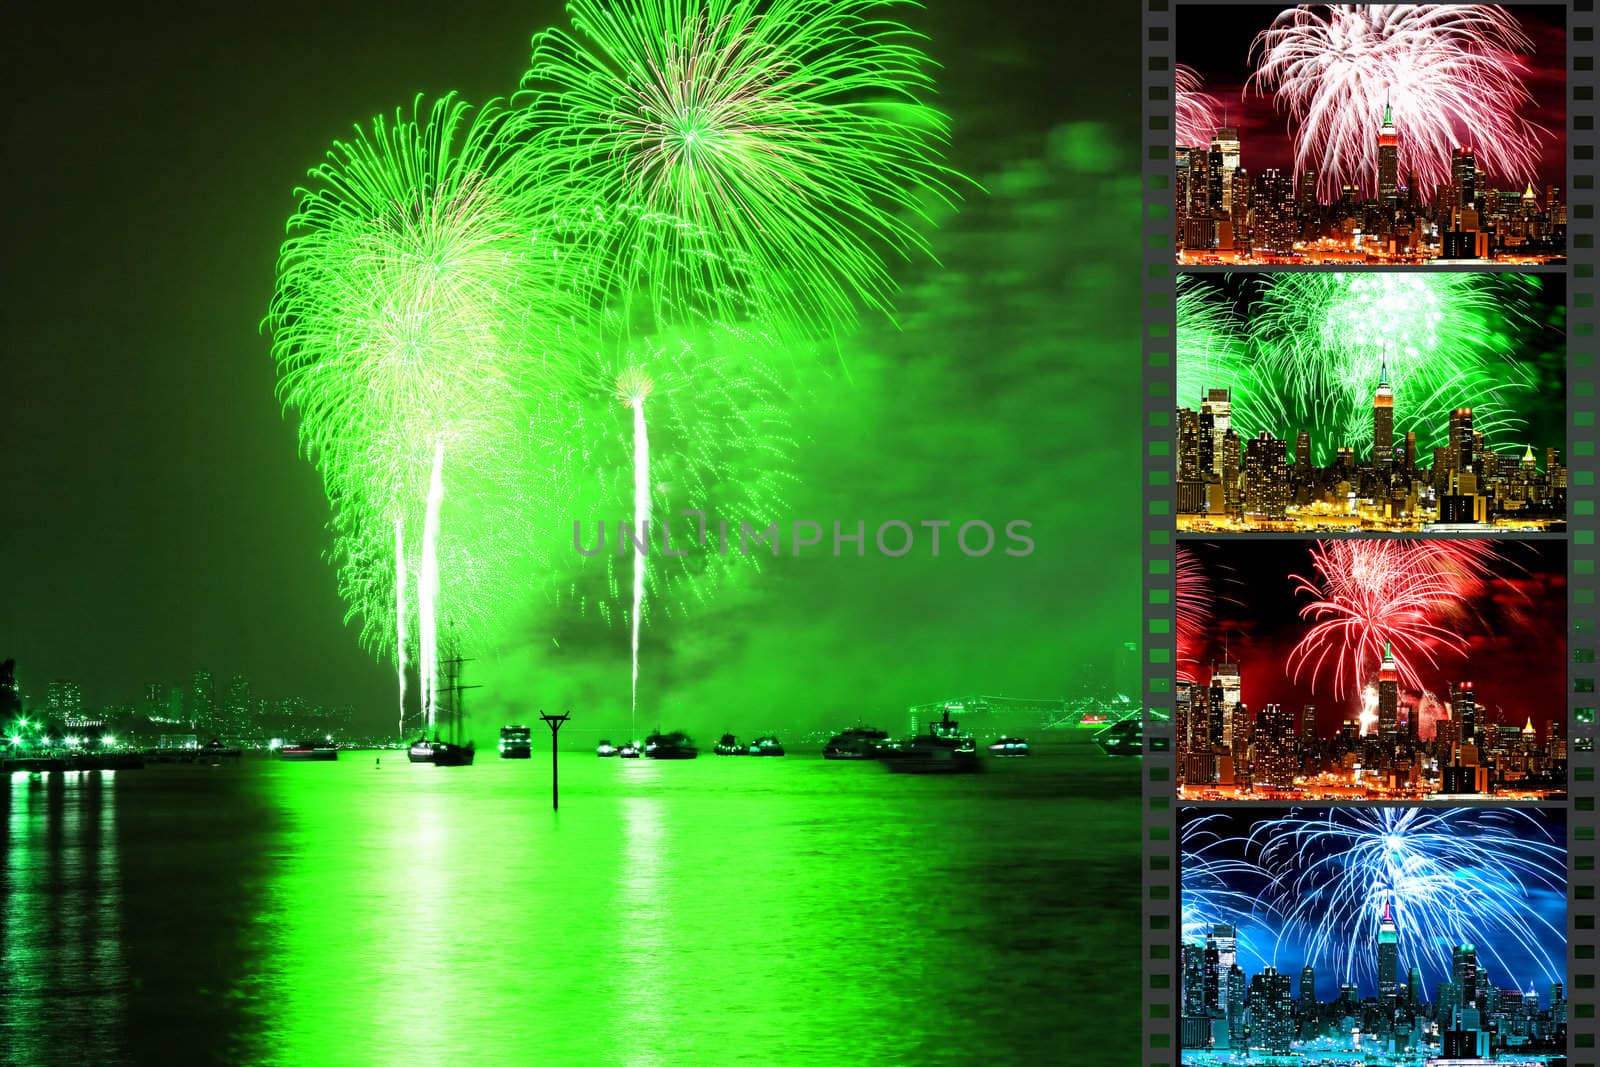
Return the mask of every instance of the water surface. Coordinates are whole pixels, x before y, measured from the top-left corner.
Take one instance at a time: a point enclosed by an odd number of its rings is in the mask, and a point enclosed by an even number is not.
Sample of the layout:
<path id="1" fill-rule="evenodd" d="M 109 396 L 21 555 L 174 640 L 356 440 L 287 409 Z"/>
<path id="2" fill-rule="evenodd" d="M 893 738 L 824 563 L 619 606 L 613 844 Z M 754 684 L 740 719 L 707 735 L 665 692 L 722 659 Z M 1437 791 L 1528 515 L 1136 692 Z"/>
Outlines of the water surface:
<path id="1" fill-rule="evenodd" d="M 7 831 L 0 922 L 0 1047 L 20 1063 L 496 1064 L 1137 1063 L 1139 1018 L 1137 760 L 1110 760 L 1078 734 L 972 777 L 924 778 L 799 755 L 672 762 L 601 760 L 581 751 L 562 754 L 562 810 L 550 811 L 548 749 L 524 763 L 483 754 L 474 768 L 410 766 L 399 753 L 347 753 L 334 765 L 245 759 L 240 765 L 10 778 L 3 815 Z"/>

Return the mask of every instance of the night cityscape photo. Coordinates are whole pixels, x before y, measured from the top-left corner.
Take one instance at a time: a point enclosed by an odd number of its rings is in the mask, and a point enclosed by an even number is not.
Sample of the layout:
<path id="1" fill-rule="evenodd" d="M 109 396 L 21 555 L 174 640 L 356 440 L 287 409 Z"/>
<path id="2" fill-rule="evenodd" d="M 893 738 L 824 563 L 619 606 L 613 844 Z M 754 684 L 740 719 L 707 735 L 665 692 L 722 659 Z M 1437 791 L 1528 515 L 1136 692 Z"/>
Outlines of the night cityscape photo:
<path id="1" fill-rule="evenodd" d="M 1563 809 L 1331 808 L 1183 809 L 1180 813 L 1182 1063 L 1197 1065 L 1298 1062 L 1326 1064 L 1543 1064 L 1566 1061 L 1566 827 Z"/>
<path id="2" fill-rule="evenodd" d="M 1477 265 L 1566 261 L 1565 7 L 1553 5 L 1178 5 L 1176 11 L 1176 208 L 1178 261 L 1187 264 L 1404 264 L 1447 262 Z"/>
<path id="3" fill-rule="evenodd" d="M 8 19 L 12 64 L 9 258 L 0 623 L 0 1063 L 603 1064 L 1054 1062 L 1139 1027 L 1139 799 L 1142 700 L 1136 360 L 1139 190 L 1136 10 L 976 9 L 856 0 L 555 0 L 528 5 L 204 5 L 172 14 L 31 7 Z M 1059 1016 L 1060 975 L 1093 966 L 1108 979 Z M 1069 67 L 1057 44 L 1086 30 L 1107 43 Z M 1018 436 L 1076 406 L 1072 426 Z M 1066 589 L 1096 610 L 1063 613 Z"/>
<path id="4" fill-rule="evenodd" d="M 1178 673 L 1175 716 L 1180 796 L 1189 799 L 1544 799 L 1565 797 L 1568 754 L 1565 697 L 1566 552 L 1564 542 L 1467 539 L 1348 539 L 1184 542 L 1178 547 Z"/>
<path id="5" fill-rule="evenodd" d="M 1565 279 L 1559 275 L 1503 273 L 1243 273 L 1179 275 L 1178 294 L 1177 512 L 1179 530 L 1202 532 L 1291 531 L 1342 532 L 1561 530 L 1566 523 Z"/>

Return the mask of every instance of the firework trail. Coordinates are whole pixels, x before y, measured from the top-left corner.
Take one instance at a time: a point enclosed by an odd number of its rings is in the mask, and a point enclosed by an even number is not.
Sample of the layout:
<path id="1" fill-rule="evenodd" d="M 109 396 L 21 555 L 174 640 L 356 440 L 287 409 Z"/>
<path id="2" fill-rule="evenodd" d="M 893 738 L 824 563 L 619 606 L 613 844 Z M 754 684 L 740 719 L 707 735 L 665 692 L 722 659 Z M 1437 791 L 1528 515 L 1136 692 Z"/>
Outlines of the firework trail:
<path id="1" fill-rule="evenodd" d="M 1296 682 L 1307 676 L 1314 690 L 1325 682 L 1336 695 L 1359 694 L 1375 672 L 1387 647 L 1391 650 L 1400 684 L 1415 691 L 1423 688 L 1422 669 L 1437 667 L 1441 655 L 1463 653 L 1468 645 L 1459 622 L 1472 617 L 1472 607 L 1504 559 L 1494 542 L 1479 540 L 1415 541 L 1387 540 L 1319 540 L 1312 548 L 1313 576 L 1290 575 L 1296 594 L 1309 597 L 1299 616 L 1313 624 L 1289 655 L 1289 665 Z"/>
<path id="2" fill-rule="evenodd" d="M 394 582 L 395 604 L 394 620 L 396 628 L 395 653 L 398 699 L 398 719 L 397 734 L 403 736 L 405 732 L 405 705 L 408 669 L 406 616 L 407 612 L 406 589 L 407 572 L 403 520 L 397 516 L 394 520 Z"/>
<path id="3" fill-rule="evenodd" d="M 1278 944 L 1299 942 L 1310 965 L 1330 968 L 1345 982 L 1376 978 L 1378 924 L 1386 905 L 1393 908 L 1401 957 L 1448 979 L 1452 945 L 1475 944 L 1495 980 L 1526 982 L 1527 976 L 1512 973 L 1510 947 L 1534 962 L 1548 981 L 1560 980 L 1565 968 L 1565 924 L 1547 920 L 1532 900 L 1537 894 L 1566 895 L 1566 844 L 1537 812 L 1508 809 L 1334 808 L 1311 813 L 1300 810 L 1257 824 L 1248 836 L 1251 854 L 1267 875 L 1268 897 L 1283 919 Z"/>
<path id="4" fill-rule="evenodd" d="M 303 189 L 279 257 L 277 285 L 268 316 L 283 405 L 298 414 L 302 448 L 317 466 L 330 502 L 339 588 L 368 648 L 395 661 L 403 695 L 411 573 L 415 572 L 418 643 L 424 708 L 431 714 L 436 685 L 438 627 L 479 622 L 530 544 L 523 501 L 555 492 L 517 440 L 529 397 L 560 387 L 571 364 L 573 300 L 557 250 L 540 243 L 530 221 L 548 214 L 521 156 L 508 145 L 507 112 L 493 104 L 477 109 L 449 96 L 358 129 L 352 141 L 336 143 Z M 530 486 L 504 498 L 496 490 L 516 483 Z M 452 487 L 447 504 L 444 489 L 446 454 Z"/>
<path id="5" fill-rule="evenodd" d="M 1334 449 L 1347 442 L 1371 448 L 1373 394 L 1385 373 L 1394 393 L 1396 439 L 1415 432 L 1419 451 L 1446 443 L 1450 412 L 1465 405 L 1473 408 L 1474 426 L 1493 442 L 1523 424 L 1510 405 L 1536 385 L 1530 370 L 1514 360 L 1519 347 L 1517 331 L 1534 324 L 1532 293 L 1540 283 L 1530 276 L 1451 273 L 1289 273 L 1264 276 L 1260 295 L 1250 310 L 1250 336 L 1255 353 L 1250 377 L 1258 379 L 1238 418 L 1250 429 L 1311 430 L 1317 443 L 1317 463 L 1329 463 Z M 1226 375 L 1229 366 L 1222 364 L 1213 374 Z M 1264 394 L 1275 394 L 1275 402 L 1263 403 Z"/>
<path id="6" fill-rule="evenodd" d="M 1179 63 L 1175 69 L 1175 122 L 1176 144 L 1181 147 L 1197 147 L 1209 145 L 1219 124 L 1218 116 L 1221 106 L 1215 97 L 1203 91 L 1203 79 L 1192 67 Z"/>
<path id="7" fill-rule="evenodd" d="M 1272 95 L 1275 107 L 1287 114 L 1295 145 L 1295 172 L 1317 171 L 1319 197 L 1330 203 L 1347 183 L 1359 186 L 1364 196 L 1376 195 L 1377 131 L 1389 107 L 1399 139 L 1399 173 L 1416 172 L 1423 201 L 1450 181 L 1451 149 L 1463 145 L 1475 146 L 1480 169 L 1520 184 L 1536 180 L 1540 144 L 1547 132 L 1525 117 L 1534 101 L 1524 83 L 1533 43 L 1508 9 L 1496 5 L 1357 5 L 1299 6 L 1283 11 L 1250 45 L 1255 69 L 1246 88 Z"/>
<path id="8" fill-rule="evenodd" d="M 1198 681 L 1196 669 L 1205 649 L 1207 631 L 1212 615 L 1212 595 L 1204 567 L 1192 549 L 1180 544 L 1176 551 L 1175 578 L 1175 603 L 1178 673 L 1178 681 Z"/>
<path id="9" fill-rule="evenodd" d="M 1182 938 L 1188 942 L 1202 942 L 1214 925 L 1232 925 L 1237 931 L 1238 947 L 1254 957 L 1261 966 L 1273 962 L 1249 932 L 1261 916 L 1272 910 L 1260 902 L 1270 877 L 1260 865 L 1232 854 L 1231 839 L 1224 834 L 1231 820 L 1225 814 L 1193 815 L 1183 823 L 1180 833 L 1181 910 Z"/>
<path id="10" fill-rule="evenodd" d="M 635 717 L 633 732 L 637 734 L 636 719 L 639 672 L 640 631 L 643 619 L 647 554 L 642 546 L 648 542 L 648 528 L 651 521 L 651 486 L 649 462 L 649 445 L 645 412 L 645 402 L 654 387 L 649 375 L 637 368 L 628 368 L 617 378 L 616 386 L 618 398 L 632 410 L 633 436 L 633 528 L 639 536 L 633 556 L 633 580 L 631 624 L 632 677 L 631 688 L 631 712 Z"/>
<path id="11" fill-rule="evenodd" d="M 889 314 L 895 286 L 879 249 L 898 257 L 932 256 L 920 229 L 954 199 L 957 176 L 940 162 L 949 135 L 947 118 L 923 100 L 933 92 L 932 63 L 920 48 L 921 37 L 882 14 L 895 3 L 876 0 L 570 0 L 573 34 L 554 29 L 537 35 L 520 102 L 531 130 L 529 153 L 566 203 L 626 221 L 603 281 L 625 294 L 648 290 L 652 298 L 680 304 L 693 302 L 720 319 L 742 320 L 755 283 L 774 312 L 770 324 L 831 337 L 854 320 L 856 302 Z"/>
<path id="12" fill-rule="evenodd" d="M 585 389 L 547 423 L 575 442 L 579 464 L 566 477 L 588 488 L 576 506 L 578 514 L 630 515 L 639 543 L 644 522 L 655 535 L 658 550 L 649 560 L 620 531 L 614 549 L 582 560 L 557 598 L 574 620 L 591 616 L 608 626 L 624 619 L 631 637 L 634 708 L 643 671 L 640 643 L 644 617 L 683 617 L 707 603 L 730 575 L 760 570 L 759 549 L 740 551 L 740 523 L 761 531 L 780 518 L 785 490 L 791 485 L 795 443 L 789 435 L 790 391 L 770 366 L 775 344 L 763 335 L 707 323 L 646 337 L 628 333 L 619 321 L 602 344 L 611 354 L 594 354 L 585 361 Z"/>

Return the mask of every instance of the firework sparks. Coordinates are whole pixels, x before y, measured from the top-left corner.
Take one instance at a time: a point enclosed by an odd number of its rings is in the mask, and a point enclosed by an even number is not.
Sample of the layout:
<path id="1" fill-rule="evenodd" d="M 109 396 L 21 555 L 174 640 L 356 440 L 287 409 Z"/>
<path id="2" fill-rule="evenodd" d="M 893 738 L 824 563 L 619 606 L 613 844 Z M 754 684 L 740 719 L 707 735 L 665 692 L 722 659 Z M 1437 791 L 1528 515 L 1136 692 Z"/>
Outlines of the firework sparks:
<path id="1" fill-rule="evenodd" d="M 1445 443 L 1452 409 L 1472 406 L 1475 426 L 1491 441 L 1504 438 L 1523 423 L 1509 405 L 1534 387 L 1531 372 L 1512 358 L 1518 349 L 1513 327 L 1531 321 L 1529 293 L 1538 281 L 1525 277 L 1438 273 L 1332 273 L 1283 273 L 1267 277 L 1250 315 L 1250 334 L 1255 353 L 1248 378 L 1260 380 L 1242 405 L 1248 430 L 1292 426 L 1312 430 L 1323 464 L 1342 443 L 1372 447 L 1372 394 L 1385 374 L 1394 393 L 1395 435 L 1415 433 L 1419 449 Z M 1230 365 L 1213 358 L 1214 374 L 1228 374 Z M 1270 392 L 1278 398 L 1270 406 L 1257 395 Z"/>
<path id="2" fill-rule="evenodd" d="M 568 5 L 576 35 L 552 29 L 535 38 L 531 70 L 524 81 L 525 114 L 535 130 L 529 148 L 565 200 L 622 220 L 612 281 L 629 294 L 646 281 L 653 299 L 680 303 L 712 301 L 707 309 L 721 319 L 743 319 L 753 282 L 776 313 L 768 321 L 829 336 L 854 318 L 856 301 L 888 313 L 895 287 L 879 248 L 897 256 L 931 255 L 922 232 L 936 207 L 953 201 L 956 176 L 940 163 L 949 124 L 924 98 L 932 92 L 931 65 L 916 34 L 883 16 L 883 0 L 709 0 L 633 0 L 618 4 L 576 0 Z"/>
<path id="3" fill-rule="evenodd" d="M 1250 834 L 1251 855 L 1267 875 L 1268 897 L 1284 920 L 1280 940 L 1298 939 L 1308 964 L 1330 968 L 1348 982 L 1376 977 L 1378 921 L 1387 906 L 1393 910 L 1401 957 L 1448 978 L 1451 946 L 1473 942 L 1499 979 L 1526 978 L 1512 973 L 1511 954 L 1533 960 L 1547 980 L 1559 980 L 1565 968 L 1565 928 L 1549 921 L 1530 901 L 1538 893 L 1566 895 L 1566 848 L 1536 812 L 1513 810 L 1364 808 L 1291 813 L 1256 824 Z"/>
<path id="4" fill-rule="evenodd" d="M 1175 71 L 1175 113 L 1176 145 L 1183 147 L 1209 146 L 1215 131 L 1220 124 L 1218 117 L 1221 106 L 1215 97 L 1203 91 L 1203 80 L 1197 71 L 1185 64 L 1177 64 Z"/>
<path id="5" fill-rule="evenodd" d="M 525 498 L 550 491 L 516 446 L 527 397 L 560 382 L 573 310 L 555 253 L 539 244 L 527 221 L 543 214 L 535 186 L 505 143 L 506 112 L 494 106 L 474 109 L 452 96 L 358 130 L 353 141 L 337 143 L 311 175 L 279 257 L 277 286 L 269 316 L 283 404 L 298 413 L 302 447 L 320 470 L 331 503 L 340 589 L 368 647 L 395 658 L 403 698 L 410 571 L 415 571 L 418 650 L 424 715 L 430 717 L 436 693 L 438 630 L 469 629 L 509 584 L 495 564 L 516 561 L 527 548 Z"/>
<path id="6" fill-rule="evenodd" d="M 1176 551 L 1175 579 L 1176 631 L 1178 681 L 1198 681 L 1197 667 L 1204 654 L 1207 641 L 1206 635 L 1212 617 L 1210 585 L 1203 565 L 1190 547 L 1179 545 Z"/>
<path id="7" fill-rule="evenodd" d="M 1311 549 L 1314 576 L 1291 576 L 1297 593 L 1311 598 L 1299 614 L 1313 625 L 1290 653 L 1289 665 L 1296 681 L 1308 676 L 1313 687 L 1326 682 L 1336 694 L 1360 694 L 1388 649 L 1392 654 L 1400 684 L 1415 691 L 1423 688 L 1422 669 L 1437 666 L 1441 655 L 1462 653 L 1467 646 L 1459 622 L 1472 615 L 1472 604 L 1504 559 L 1493 542 L 1478 540 L 1423 541 L 1373 540 L 1320 541 Z"/>
<path id="8" fill-rule="evenodd" d="M 1474 145 L 1480 168 L 1516 183 L 1536 181 L 1540 142 L 1548 133 L 1526 117 L 1533 100 L 1524 82 L 1532 42 L 1508 9 L 1495 5 L 1358 5 L 1298 6 L 1284 11 L 1252 42 L 1251 57 L 1256 66 L 1248 86 L 1273 96 L 1275 106 L 1288 115 L 1294 139 L 1296 172 L 1317 171 L 1319 195 L 1331 202 L 1345 184 L 1359 185 L 1365 195 L 1374 195 L 1378 167 L 1376 129 L 1389 109 L 1399 136 L 1399 171 L 1416 171 L 1423 199 L 1450 180 L 1451 149 L 1463 145 Z"/>

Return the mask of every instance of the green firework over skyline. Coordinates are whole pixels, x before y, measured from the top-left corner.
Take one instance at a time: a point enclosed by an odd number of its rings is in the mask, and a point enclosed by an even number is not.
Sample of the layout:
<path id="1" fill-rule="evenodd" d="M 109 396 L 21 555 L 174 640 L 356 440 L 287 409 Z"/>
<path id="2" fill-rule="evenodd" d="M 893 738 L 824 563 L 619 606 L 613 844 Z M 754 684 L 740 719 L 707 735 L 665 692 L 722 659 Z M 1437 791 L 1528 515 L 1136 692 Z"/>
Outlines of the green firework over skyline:
<path id="1" fill-rule="evenodd" d="M 1234 428 L 1246 439 L 1264 430 L 1293 444 L 1299 430 L 1311 433 L 1316 464 L 1327 464 L 1339 447 L 1353 447 L 1362 459 L 1371 452 L 1373 393 L 1384 375 L 1394 391 L 1396 436 L 1414 431 L 1420 454 L 1445 442 L 1451 410 L 1468 406 L 1490 446 L 1532 445 L 1538 453 L 1563 441 L 1565 330 L 1564 284 L 1558 276 L 1506 273 L 1382 272 L 1289 272 L 1272 274 L 1188 275 L 1179 280 L 1179 406 L 1197 407 L 1207 387 L 1232 390 Z"/>

